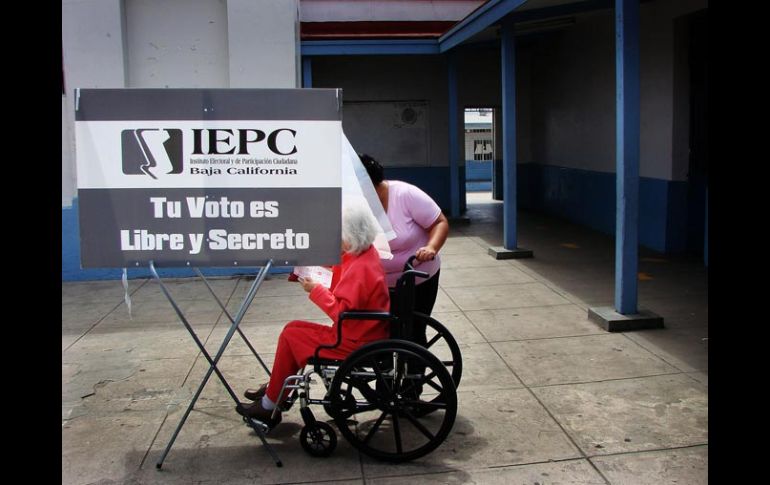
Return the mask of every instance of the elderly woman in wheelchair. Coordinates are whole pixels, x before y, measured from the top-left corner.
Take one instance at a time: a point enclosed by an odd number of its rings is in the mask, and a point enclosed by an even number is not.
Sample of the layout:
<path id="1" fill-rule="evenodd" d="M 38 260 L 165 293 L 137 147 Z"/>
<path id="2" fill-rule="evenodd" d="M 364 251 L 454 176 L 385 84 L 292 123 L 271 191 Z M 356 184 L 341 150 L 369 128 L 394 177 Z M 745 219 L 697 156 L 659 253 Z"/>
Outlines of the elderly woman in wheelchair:
<path id="1" fill-rule="evenodd" d="M 335 324 L 331 326 L 296 320 L 288 323 L 279 336 L 274 362 L 269 382 L 255 390 L 249 389 L 243 394 L 255 403 L 248 405 L 240 404 L 235 410 L 243 416 L 255 418 L 273 427 L 281 420 L 280 409 L 274 413 L 277 403 L 282 403 L 288 396 L 280 394 L 286 378 L 297 373 L 303 367 L 319 346 L 333 344 L 336 340 L 339 315 L 348 310 L 363 308 L 386 312 L 390 309 L 388 289 L 378 253 L 372 244 L 377 233 L 376 223 L 363 206 L 353 205 L 344 207 L 342 221 L 342 263 L 334 268 L 332 286 L 328 289 L 308 278 L 301 280 L 302 286 L 309 294 L 309 298 L 327 314 Z M 387 322 L 380 320 L 362 320 L 346 329 L 344 337 L 337 347 L 324 349 L 318 356 L 331 359 L 342 359 L 364 344 L 387 338 L 389 330 Z"/>
<path id="2" fill-rule="evenodd" d="M 377 251 L 371 244 L 377 232 L 376 222 L 363 207 L 345 207 L 342 220 L 342 263 L 334 268 L 331 288 L 327 289 L 307 279 L 301 283 L 309 296 L 335 323 L 331 326 L 293 320 L 285 326 L 279 338 L 272 372 L 268 383 L 244 393 L 253 404 L 239 404 L 236 409 L 253 427 L 255 421 L 270 429 L 281 421 L 281 412 L 287 410 L 299 398 L 304 425 L 300 434 L 300 444 L 312 456 L 329 456 L 336 446 L 337 440 L 335 430 L 326 423 L 315 419 L 309 405 L 320 404 L 343 435 L 355 448 L 376 459 L 397 462 L 415 459 L 428 454 L 446 439 L 454 423 L 457 407 L 456 386 L 459 382 L 462 368 L 459 347 L 449 331 L 433 318 L 413 311 L 415 278 L 429 276 L 411 267 L 413 257 L 407 262 L 403 276 L 398 281 L 392 303 Z M 411 329 L 416 321 L 428 328 L 428 344 L 419 345 L 411 341 Z M 324 399 L 312 399 L 309 391 L 313 373 L 320 377 L 325 389 Z M 440 353 L 440 358 L 428 350 Z"/>

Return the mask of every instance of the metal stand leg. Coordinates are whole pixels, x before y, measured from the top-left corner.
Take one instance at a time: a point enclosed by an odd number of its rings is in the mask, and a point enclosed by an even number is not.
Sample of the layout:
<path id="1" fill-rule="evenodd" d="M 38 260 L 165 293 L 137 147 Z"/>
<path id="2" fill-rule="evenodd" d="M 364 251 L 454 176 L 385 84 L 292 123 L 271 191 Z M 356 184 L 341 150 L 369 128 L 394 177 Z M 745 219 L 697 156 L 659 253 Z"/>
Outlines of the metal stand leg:
<path id="1" fill-rule="evenodd" d="M 234 319 L 227 315 L 231 322 L 231 326 L 215 357 L 212 359 L 199 339 L 158 275 L 153 262 L 149 265 L 151 273 L 159 284 L 164 294 L 171 304 L 180 319 L 192 337 L 201 352 L 209 363 L 210 366 L 206 374 L 173 434 L 173 435 L 155 468 L 160 469 L 175 440 L 213 372 L 215 372 L 236 404 L 240 401 L 217 367 L 219 361 L 236 330 L 251 303 L 259 287 L 264 280 L 272 264 L 272 259 L 261 270 L 249 290 Z M 253 423 L 247 423 L 253 428 L 275 461 L 277 466 L 283 465 L 264 437 L 266 431 Z M 264 367 L 264 364 L 249 343 L 249 346 Z M 207 286 L 212 293 L 214 292 L 206 281 Z M 198 271 L 199 276 L 204 276 Z M 240 334 L 246 340 L 242 333 Z"/>
<path id="2" fill-rule="evenodd" d="M 255 432 L 275 462 L 277 467 L 282 467 L 282 462 L 278 456 L 273 449 L 266 440 L 265 436 L 269 429 L 265 424 L 257 422 L 253 419 L 243 418 L 246 422 Z"/>
<path id="3" fill-rule="evenodd" d="M 204 276 L 198 268 L 194 268 L 195 272 L 199 275 L 210 292 L 219 305 L 222 310 L 232 324 L 235 324 L 234 320 L 229 313 L 226 308 L 213 290 Z M 269 377 L 271 372 L 253 347 L 240 328 L 236 328 L 238 333 L 266 372 Z"/>

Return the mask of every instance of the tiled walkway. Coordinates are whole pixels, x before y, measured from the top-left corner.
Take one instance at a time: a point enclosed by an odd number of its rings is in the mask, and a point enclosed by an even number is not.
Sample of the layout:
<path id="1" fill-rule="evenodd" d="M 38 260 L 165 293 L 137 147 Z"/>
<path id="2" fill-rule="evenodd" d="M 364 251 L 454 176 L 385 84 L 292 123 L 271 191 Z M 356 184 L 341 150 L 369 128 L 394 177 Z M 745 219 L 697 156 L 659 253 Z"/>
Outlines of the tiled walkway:
<path id="1" fill-rule="evenodd" d="M 268 438 L 285 464 L 278 469 L 251 430 L 243 424 L 224 388 L 213 375 L 160 471 L 154 466 L 209 367 L 153 280 L 131 280 L 132 320 L 123 301 L 123 289 L 119 281 L 62 283 L 62 471 L 64 484 L 115 483 L 401 483 L 452 483 L 707 484 L 708 418 L 708 290 L 706 269 L 695 258 L 666 256 L 643 250 L 640 256 L 639 306 L 664 316 L 666 329 L 609 334 L 587 319 L 587 307 L 613 304 L 614 239 L 549 217 L 520 214 L 519 246 L 534 250 L 534 260 L 496 261 L 486 254 L 489 245 L 501 245 L 500 203 L 469 202 L 470 225 L 453 227 L 444 250 L 439 295 L 433 316 L 449 328 L 462 348 L 464 371 L 458 391 L 458 416 L 450 437 L 433 453 L 417 461 L 396 465 L 377 462 L 359 453 L 342 438 L 332 458 L 310 458 L 297 442 L 302 420 L 293 408 Z M 276 274 L 264 282 L 241 327 L 269 366 L 278 334 L 288 319 L 327 320 L 307 298 L 301 287 Z M 215 352 L 230 326 L 202 283 L 194 280 L 173 280 L 169 287 L 209 352 Z M 266 379 L 257 361 L 236 334 L 219 366 L 237 392 Z M 245 278 L 223 278 L 212 283 L 231 311 L 236 309 L 251 282 Z M 327 419 L 319 407 L 317 417 Z"/>

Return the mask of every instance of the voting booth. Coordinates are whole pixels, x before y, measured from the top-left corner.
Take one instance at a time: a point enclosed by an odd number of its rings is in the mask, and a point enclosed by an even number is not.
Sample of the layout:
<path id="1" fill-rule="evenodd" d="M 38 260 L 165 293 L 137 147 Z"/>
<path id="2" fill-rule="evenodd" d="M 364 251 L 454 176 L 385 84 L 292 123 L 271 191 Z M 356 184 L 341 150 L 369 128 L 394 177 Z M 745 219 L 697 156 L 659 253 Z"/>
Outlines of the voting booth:
<path id="1" fill-rule="evenodd" d="M 270 371 L 239 327 L 240 323 L 271 268 L 290 267 L 324 285 L 325 267 L 341 262 L 342 206 L 352 204 L 368 209 L 380 227 L 373 243 L 381 259 L 392 258 L 388 242 L 396 236 L 363 164 L 342 131 L 342 92 L 335 89 L 78 89 L 75 101 L 81 259 L 83 268 L 124 268 L 124 286 L 128 267 L 147 267 L 210 366 L 156 465 L 160 469 L 210 377 L 215 373 L 237 406 L 241 402 L 217 366 L 231 339 L 238 334 L 269 376 Z M 447 328 L 430 316 L 414 311 L 415 279 L 430 276 L 412 266 L 414 255 L 407 262 L 390 298 L 393 303 L 388 312 L 352 308 L 337 317 L 337 343 L 317 347 L 304 372 L 285 378 L 281 392 L 292 390 L 286 406 L 298 400 L 303 423 L 299 443 L 313 456 L 329 456 L 336 446 L 336 434 L 329 424 L 315 419 L 309 405 L 322 405 L 349 443 L 370 457 L 393 462 L 412 460 L 430 453 L 448 437 L 457 413 L 456 387 L 462 374 L 461 350 Z M 158 272 L 158 268 L 191 267 L 201 279 L 231 325 L 214 356 L 206 350 Z M 235 315 L 231 315 L 200 270 L 204 267 L 254 268 L 256 275 Z M 343 359 L 323 359 L 318 352 L 340 345 L 343 320 L 387 320 L 391 337 L 367 343 Z M 283 464 L 267 441 L 268 423 L 243 415 L 244 422 L 253 429 L 278 466 Z M 321 377 L 327 392 L 323 400 L 310 397 L 311 374 Z M 410 340 L 412 325 L 426 329 L 426 342 L 418 344 Z M 440 359 L 429 349 L 442 350 Z"/>
<path id="2" fill-rule="evenodd" d="M 204 90 L 182 89 L 80 89 L 76 94 L 77 177 L 80 214 L 81 259 L 83 268 L 140 266 L 144 265 L 206 267 L 263 266 L 270 260 L 281 266 L 333 264 L 339 260 L 341 187 L 341 91 L 330 89 L 238 89 Z"/>
<path id="3" fill-rule="evenodd" d="M 212 373 L 216 373 L 235 403 L 240 401 L 216 365 L 237 331 L 269 375 L 269 370 L 238 326 L 272 266 L 334 265 L 340 262 L 343 157 L 350 156 L 352 149 L 342 135 L 342 91 L 335 89 L 77 89 L 75 106 L 81 259 L 82 268 L 115 268 L 148 267 L 210 366 L 157 465 L 159 469 Z M 199 275 L 232 324 L 215 356 L 209 355 L 158 274 L 157 267 L 191 267 Z M 235 315 L 230 315 L 199 269 L 207 267 L 254 267 L 258 274 Z M 280 467 L 281 462 L 265 439 L 266 428 L 250 424 Z M 372 198 L 358 187 L 350 197 Z M 384 214 L 374 215 L 382 223 Z"/>

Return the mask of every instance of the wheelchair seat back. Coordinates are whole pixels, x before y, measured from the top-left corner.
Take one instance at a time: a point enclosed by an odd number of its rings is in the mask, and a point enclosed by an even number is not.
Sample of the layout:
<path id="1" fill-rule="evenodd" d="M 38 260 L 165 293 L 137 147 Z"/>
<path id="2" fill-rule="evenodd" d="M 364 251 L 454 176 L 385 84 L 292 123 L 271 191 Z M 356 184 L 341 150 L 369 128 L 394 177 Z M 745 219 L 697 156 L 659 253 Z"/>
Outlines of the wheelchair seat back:
<path id="1" fill-rule="evenodd" d="M 403 273 L 398 279 L 394 288 L 390 290 L 391 305 L 390 312 L 395 318 L 391 322 L 391 328 L 390 337 L 393 338 L 412 341 L 412 329 L 415 298 L 416 277 L 428 278 L 428 274 L 414 269 L 412 265 L 415 256 L 411 256 L 405 264 Z"/>

